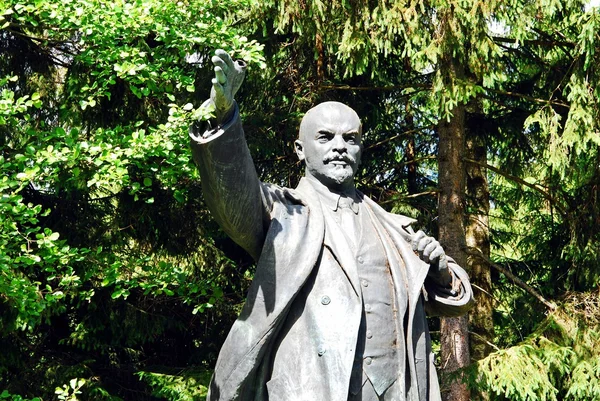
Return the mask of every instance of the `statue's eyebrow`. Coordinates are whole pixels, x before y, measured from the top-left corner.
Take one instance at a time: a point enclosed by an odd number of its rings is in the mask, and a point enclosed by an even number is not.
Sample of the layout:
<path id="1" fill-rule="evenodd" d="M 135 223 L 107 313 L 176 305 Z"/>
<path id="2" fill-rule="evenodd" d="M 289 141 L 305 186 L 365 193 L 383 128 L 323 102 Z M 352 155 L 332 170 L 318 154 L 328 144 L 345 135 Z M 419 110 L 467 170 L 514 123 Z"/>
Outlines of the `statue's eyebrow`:
<path id="1" fill-rule="evenodd" d="M 317 132 L 318 136 L 320 134 L 322 135 L 332 136 L 336 135 L 332 132 L 326 129 L 322 129 Z"/>

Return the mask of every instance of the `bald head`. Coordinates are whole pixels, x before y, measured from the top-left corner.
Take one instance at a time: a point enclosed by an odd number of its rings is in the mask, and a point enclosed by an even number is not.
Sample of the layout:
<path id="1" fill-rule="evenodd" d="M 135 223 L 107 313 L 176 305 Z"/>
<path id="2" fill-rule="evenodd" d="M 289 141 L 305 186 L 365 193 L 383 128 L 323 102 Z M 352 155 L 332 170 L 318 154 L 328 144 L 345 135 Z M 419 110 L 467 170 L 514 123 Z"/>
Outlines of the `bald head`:
<path id="1" fill-rule="evenodd" d="M 305 175 L 310 178 L 315 178 L 330 189 L 341 192 L 351 192 L 355 189 L 353 179 L 359 165 L 362 147 L 361 142 L 362 126 L 357 113 L 349 107 L 339 102 L 324 102 L 309 110 L 301 121 L 299 133 L 299 139 L 295 141 L 296 152 L 300 160 L 304 161 L 306 166 Z"/>
<path id="2" fill-rule="evenodd" d="M 308 111 L 303 118 L 300 125 L 299 134 L 299 139 L 302 140 L 305 135 L 314 133 L 316 129 L 320 129 L 322 125 L 339 127 L 337 129 L 349 131 L 358 129 L 359 133 L 362 133 L 362 127 L 360 119 L 355 111 L 348 106 L 340 102 L 328 101 L 319 104 Z"/>

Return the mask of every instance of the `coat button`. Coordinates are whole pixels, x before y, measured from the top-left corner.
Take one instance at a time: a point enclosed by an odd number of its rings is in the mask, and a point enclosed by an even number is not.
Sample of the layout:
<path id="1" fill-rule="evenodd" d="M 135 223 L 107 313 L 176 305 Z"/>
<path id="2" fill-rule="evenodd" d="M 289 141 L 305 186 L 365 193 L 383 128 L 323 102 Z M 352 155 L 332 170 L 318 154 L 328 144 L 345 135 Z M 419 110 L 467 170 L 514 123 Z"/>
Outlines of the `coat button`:
<path id="1" fill-rule="evenodd" d="M 366 337 L 369 339 L 371 339 L 373 336 L 372 332 L 370 330 L 366 332 Z"/>
<path id="2" fill-rule="evenodd" d="M 361 256 L 360 255 L 357 259 L 360 264 L 363 264 L 364 262 L 364 258 Z"/>
<path id="3" fill-rule="evenodd" d="M 365 362 L 367 365 L 371 365 L 372 363 L 372 359 L 371 357 L 367 357 L 365 358 Z"/>
<path id="4" fill-rule="evenodd" d="M 330 297 L 329 297 L 325 295 L 321 298 L 321 302 L 323 305 L 327 305 L 330 304 L 331 300 Z"/>
<path id="5" fill-rule="evenodd" d="M 318 350 L 318 354 L 319 356 L 323 356 L 324 355 L 326 351 L 324 346 L 320 345 L 322 346 L 319 346 Z"/>
<path id="6" fill-rule="evenodd" d="M 362 280 L 362 284 L 364 287 L 368 287 L 369 284 L 367 280 Z"/>
<path id="7" fill-rule="evenodd" d="M 371 305 L 369 304 L 365 304 L 364 308 L 366 312 L 370 312 L 371 310 Z"/>

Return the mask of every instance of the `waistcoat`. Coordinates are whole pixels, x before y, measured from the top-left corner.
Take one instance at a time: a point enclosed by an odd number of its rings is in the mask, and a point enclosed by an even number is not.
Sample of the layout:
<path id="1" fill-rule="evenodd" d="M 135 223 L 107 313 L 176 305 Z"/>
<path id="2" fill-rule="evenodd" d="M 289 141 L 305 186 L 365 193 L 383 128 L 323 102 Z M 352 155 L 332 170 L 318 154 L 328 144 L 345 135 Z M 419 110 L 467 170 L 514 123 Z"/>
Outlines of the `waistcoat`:
<path id="1" fill-rule="evenodd" d="M 406 372 L 405 365 L 406 361 L 405 344 L 398 344 L 396 339 L 405 337 L 403 323 L 407 308 L 407 295 L 405 291 L 400 291 L 400 300 L 396 298 L 389 266 L 382 243 L 367 211 L 363 206 L 355 216 L 348 208 L 341 208 L 336 213 L 335 219 L 346 236 L 351 248 L 355 253 L 363 302 L 363 309 L 349 391 L 353 394 L 358 393 L 367 379 L 371 382 L 376 392 L 380 395 L 398 379 L 400 372 Z M 352 223 L 349 218 L 355 219 Z"/>

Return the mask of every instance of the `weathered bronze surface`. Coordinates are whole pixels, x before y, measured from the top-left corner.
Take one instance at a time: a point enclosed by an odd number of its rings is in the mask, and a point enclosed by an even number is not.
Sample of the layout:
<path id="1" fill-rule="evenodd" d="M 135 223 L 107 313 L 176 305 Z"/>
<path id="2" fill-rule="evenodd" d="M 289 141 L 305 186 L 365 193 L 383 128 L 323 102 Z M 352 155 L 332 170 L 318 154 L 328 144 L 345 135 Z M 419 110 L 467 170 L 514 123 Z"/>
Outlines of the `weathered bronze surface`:
<path id="1" fill-rule="evenodd" d="M 362 126 L 358 115 L 349 107 L 337 102 L 322 103 L 307 112 L 300 125 L 299 136 L 295 143 L 296 152 L 305 165 L 305 176 L 295 190 L 259 182 L 247 145 L 234 96 L 243 81 L 245 64 L 233 61 L 225 51 L 218 50 L 212 60 L 215 72 L 210 99 L 204 104 L 214 106 L 216 118 L 207 127 L 190 129 L 193 157 L 200 171 L 205 199 L 213 215 L 227 234 L 257 260 L 257 270 L 244 307 L 222 347 L 209 390 L 208 400 L 334 401 L 407 400 L 414 401 L 441 400 L 425 313 L 454 316 L 464 313 L 472 303 L 472 291 L 465 271 L 450 259 L 435 239 L 411 228 L 412 219 L 387 212 L 354 188 L 354 176 L 360 163 Z"/>

